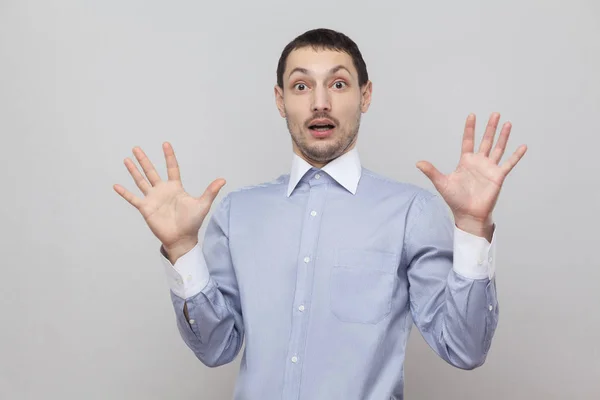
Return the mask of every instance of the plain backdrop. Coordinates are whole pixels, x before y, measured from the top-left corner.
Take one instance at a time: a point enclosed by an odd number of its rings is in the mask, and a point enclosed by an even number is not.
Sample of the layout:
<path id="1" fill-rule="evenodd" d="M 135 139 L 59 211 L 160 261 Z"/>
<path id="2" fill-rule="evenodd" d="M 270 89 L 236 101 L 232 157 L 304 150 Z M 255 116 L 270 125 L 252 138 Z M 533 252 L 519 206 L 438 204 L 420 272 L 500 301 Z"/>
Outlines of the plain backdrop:
<path id="1" fill-rule="evenodd" d="M 276 110 L 273 89 L 277 60 L 285 44 L 306 30 L 325 26 L 344 32 L 357 42 L 365 58 L 373 85 L 373 103 L 362 121 L 358 147 L 365 166 L 394 179 L 433 188 L 414 163 L 425 158 L 447 174 L 457 165 L 465 117 L 472 111 L 478 116 L 477 144 L 490 114 L 497 111 L 514 124 L 507 155 L 524 142 L 530 149 L 505 182 L 494 216 L 497 226 L 497 279 L 501 318 L 486 365 L 473 371 L 459 371 L 437 358 L 413 328 L 406 363 L 406 399 L 600 399 L 600 291 L 599 228 L 600 8 L 598 1 L 510 1 L 264 2 L 224 2 L 123 0 L 85 1 L 0 0 L 0 107 L 1 159 L 0 399 L 230 399 L 240 360 L 213 370 L 202 365 L 179 337 L 155 238 L 137 211 L 112 190 L 116 182 L 140 195 L 122 161 L 141 145 L 166 179 L 161 143 L 170 140 L 180 163 L 184 187 L 198 196 L 214 178 L 223 177 L 229 181 L 218 198 L 237 187 L 268 181 L 290 169 L 292 144 L 285 123 Z"/>

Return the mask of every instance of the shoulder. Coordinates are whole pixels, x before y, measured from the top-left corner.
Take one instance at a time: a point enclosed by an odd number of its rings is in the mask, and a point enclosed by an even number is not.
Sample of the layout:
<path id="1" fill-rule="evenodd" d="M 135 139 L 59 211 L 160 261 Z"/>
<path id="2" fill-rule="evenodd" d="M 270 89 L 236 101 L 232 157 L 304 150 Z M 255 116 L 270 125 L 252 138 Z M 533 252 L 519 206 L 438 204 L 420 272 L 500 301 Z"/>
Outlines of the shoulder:
<path id="1" fill-rule="evenodd" d="M 390 199 L 396 204 L 404 210 L 409 221 L 422 217 L 426 215 L 444 216 L 448 215 L 450 211 L 441 195 L 433 189 L 428 189 L 413 183 L 397 180 L 371 170 L 363 168 L 363 175 L 364 181 L 361 183 L 365 191 L 377 193 L 376 199 L 383 201 Z"/>
<path id="2" fill-rule="evenodd" d="M 240 201 L 246 201 L 257 198 L 279 194 L 283 194 L 287 188 L 287 184 L 289 180 L 289 174 L 283 174 L 273 179 L 255 184 L 243 186 L 234 189 L 227 193 L 223 199 L 223 202 Z"/>
<path id="3" fill-rule="evenodd" d="M 364 179 L 363 183 L 367 186 L 376 187 L 379 192 L 383 192 L 387 195 L 392 195 L 401 196 L 408 199 L 412 202 L 422 203 L 435 198 L 438 194 L 435 192 L 413 183 L 398 180 L 366 168 L 363 168 L 362 174 Z"/>

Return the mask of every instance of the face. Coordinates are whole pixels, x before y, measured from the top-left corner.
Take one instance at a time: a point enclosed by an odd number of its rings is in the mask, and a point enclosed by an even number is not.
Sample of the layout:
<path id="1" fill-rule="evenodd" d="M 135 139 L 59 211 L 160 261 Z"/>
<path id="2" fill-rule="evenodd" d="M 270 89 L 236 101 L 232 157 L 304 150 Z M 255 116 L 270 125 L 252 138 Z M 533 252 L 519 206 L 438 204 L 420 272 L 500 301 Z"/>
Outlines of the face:
<path id="1" fill-rule="evenodd" d="M 288 57 L 283 77 L 283 88 L 275 86 L 277 106 L 282 117 L 286 118 L 287 126 L 292 138 L 294 152 L 311 164 L 319 168 L 355 147 L 360 124 L 361 114 L 367 111 L 370 104 L 372 85 L 370 81 L 359 88 L 358 74 L 353 64 L 351 56 L 344 52 L 329 50 L 315 50 L 310 47 L 293 50 Z"/>

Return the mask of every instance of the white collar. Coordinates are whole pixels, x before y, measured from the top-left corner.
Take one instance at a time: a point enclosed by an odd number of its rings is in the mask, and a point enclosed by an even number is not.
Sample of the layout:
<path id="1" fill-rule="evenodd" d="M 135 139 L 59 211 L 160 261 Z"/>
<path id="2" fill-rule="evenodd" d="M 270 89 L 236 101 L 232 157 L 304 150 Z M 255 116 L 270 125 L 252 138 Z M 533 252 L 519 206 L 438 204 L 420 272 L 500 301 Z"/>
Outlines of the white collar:
<path id="1" fill-rule="evenodd" d="M 326 164 L 321 170 L 327 173 L 341 185 L 353 194 L 355 194 L 361 175 L 362 168 L 356 145 L 353 149 Z M 295 153 L 294 153 L 290 177 L 288 185 L 287 196 L 289 197 L 305 173 L 314 167 Z"/>

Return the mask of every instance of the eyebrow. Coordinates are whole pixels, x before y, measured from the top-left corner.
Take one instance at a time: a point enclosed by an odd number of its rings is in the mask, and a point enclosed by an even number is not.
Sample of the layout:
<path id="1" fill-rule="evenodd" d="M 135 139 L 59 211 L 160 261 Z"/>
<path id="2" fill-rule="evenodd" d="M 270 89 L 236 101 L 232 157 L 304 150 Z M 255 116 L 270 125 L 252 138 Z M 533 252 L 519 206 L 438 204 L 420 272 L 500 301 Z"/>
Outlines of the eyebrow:
<path id="1" fill-rule="evenodd" d="M 310 71 L 305 68 L 299 67 L 297 67 L 290 71 L 288 75 L 288 79 L 293 73 L 298 72 L 308 75 L 310 75 Z M 352 76 L 352 74 L 345 66 L 341 65 L 337 65 L 329 70 L 328 74 L 334 74 L 342 69 L 345 70 Z"/>

